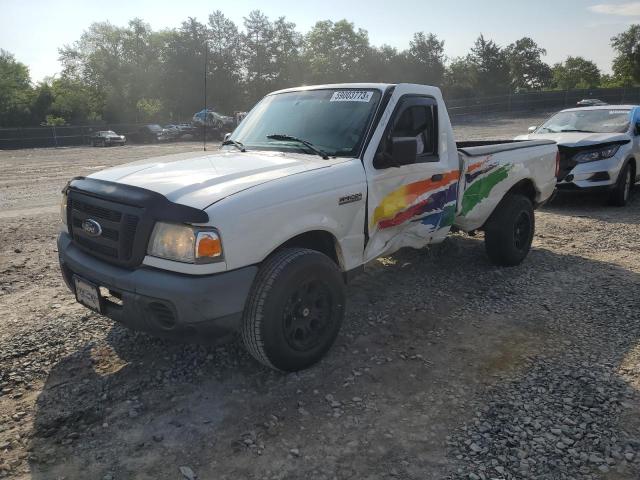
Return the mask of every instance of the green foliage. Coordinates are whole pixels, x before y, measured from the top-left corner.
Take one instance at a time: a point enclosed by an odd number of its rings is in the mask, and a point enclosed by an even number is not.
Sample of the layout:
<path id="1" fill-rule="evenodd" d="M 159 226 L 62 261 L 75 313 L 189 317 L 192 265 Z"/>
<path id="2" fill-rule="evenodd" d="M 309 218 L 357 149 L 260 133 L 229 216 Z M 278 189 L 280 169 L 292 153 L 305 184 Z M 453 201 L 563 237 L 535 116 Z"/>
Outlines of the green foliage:
<path id="1" fill-rule="evenodd" d="M 163 104 L 161 100 L 157 99 L 153 99 L 142 98 L 136 103 L 136 107 L 138 114 L 138 121 L 143 122 L 152 122 L 159 121 L 160 114 L 163 110 Z"/>
<path id="2" fill-rule="evenodd" d="M 510 71 L 511 88 L 516 92 L 522 91 L 539 90 L 549 87 L 552 80 L 552 73 L 551 68 L 547 64 L 543 62 L 542 57 L 547 53 L 545 49 L 540 47 L 534 40 L 528 37 L 524 37 L 509 45 L 506 49 L 506 56 Z"/>
<path id="3" fill-rule="evenodd" d="M 570 57 L 563 63 L 559 63 L 555 64 L 552 70 L 554 86 L 562 90 L 576 89 L 587 89 L 599 86 L 601 81 L 601 73 L 597 66 L 593 62 L 580 57 Z"/>
<path id="4" fill-rule="evenodd" d="M 485 95 L 507 94 L 511 92 L 510 84 L 511 84 L 509 65 L 506 51 L 499 46 L 492 40 L 486 40 L 483 35 L 480 35 L 471 50 L 468 60 L 475 72 L 476 90 Z"/>
<path id="5" fill-rule="evenodd" d="M 503 48 L 480 34 L 468 55 L 450 60 L 445 57 L 443 41 L 430 32 L 414 32 L 407 49 L 399 50 L 388 45 L 372 46 L 367 32 L 346 20 L 317 22 L 304 36 L 284 17 L 272 20 L 259 10 L 250 11 L 240 27 L 218 10 L 211 13 L 205 24 L 189 17 L 175 29 L 155 31 L 141 19 L 135 18 L 122 27 L 103 22 L 91 24 L 75 43 L 60 48 L 61 75 L 32 86 L 27 67 L 7 52 L 0 50 L 0 126 L 38 125 L 46 121 L 80 124 L 98 122 L 187 121 L 204 106 L 205 74 L 207 79 L 206 106 L 224 114 L 248 109 L 267 92 L 302 84 L 353 82 L 410 82 L 440 86 L 449 98 L 495 95 L 552 88 L 564 89 L 635 85 L 640 83 L 640 25 L 633 25 L 611 40 L 616 53 L 612 76 L 603 76 L 594 63 L 579 57 L 571 57 L 552 68 L 542 60 L 547 51 L 530 38 L 524 37 Z"/>
<path id="6" fill-rule="evenodd" d="M 620 85 L 628 86 L 640 83 L 640 25 L 634 24 L 629 27 L 626 31 L 619 34 L 611 39 L 611 45 L 616 52 L 612 67 L 615 81 Z"/>
<path id="7" fill-rule="evenodd" d="M 65 119 L 62 117 L 57 117 L 54 115 L 48 114 L 50 115 L 46 115 L 46 119 L 45 124 L 47 126 L 61 126 L 66 124 Z"/>
<path id="8" fill-rule="evenodd" d="M 27 66 L 15 60 L 14 56 L 5 50 L 0 49 L 0 126 L 19 126 L 28 124 L 31 116 L 30 106 L 33 94 L 28 70 Z"/>

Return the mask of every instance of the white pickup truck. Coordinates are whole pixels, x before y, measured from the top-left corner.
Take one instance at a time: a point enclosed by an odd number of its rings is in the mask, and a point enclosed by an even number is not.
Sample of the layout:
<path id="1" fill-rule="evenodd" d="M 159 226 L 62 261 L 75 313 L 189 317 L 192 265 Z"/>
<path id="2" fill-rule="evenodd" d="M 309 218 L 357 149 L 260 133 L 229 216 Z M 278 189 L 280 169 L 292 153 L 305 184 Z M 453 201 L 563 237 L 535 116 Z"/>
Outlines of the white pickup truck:
<path id="1" fill-rule="evenodd" d="M 246 347 L 259 362 L 287 372 L 306 368 L 320 359 L 335 341 L 345 312 L 345 284 L 370 261 L 404 247 L 420 248 L 443 240 L 452 228 L 469 232 L 484 229 L 487 255 L 496 265 L 518 265 L 528 254 L 534 233 L 534 210 L 551 196 L 556 184 L 557 148 L 552 141 L 496 142 L 469 142 L 456 144 L 441 92 L 437 88 L 411 84 L 347 84 L 296 88 L 269 94 L 258 103 L 216 153 L 197 152 L 161 157 L 113 168 L 71 180 L 63 192 L 62 215 L 64 225 L 58 239 L 59 259 L 65 281 L 80 303 L 131 328 L 161 334 L 203 340 L 241 332 Z"/>

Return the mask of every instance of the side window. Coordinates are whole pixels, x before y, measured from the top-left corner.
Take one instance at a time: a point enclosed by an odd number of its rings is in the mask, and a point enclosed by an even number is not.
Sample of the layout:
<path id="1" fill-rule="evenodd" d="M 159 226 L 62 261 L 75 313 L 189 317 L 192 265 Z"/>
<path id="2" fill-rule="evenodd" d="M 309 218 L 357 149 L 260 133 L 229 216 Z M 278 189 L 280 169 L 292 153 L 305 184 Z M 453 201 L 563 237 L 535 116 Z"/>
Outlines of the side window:
<path id="1" fill-rule="evenodd" d="M 396 122 L 391 132 L 391 137 L 415 137 L 417 145 L 416 156 L 417 154 L 417 162 L 432 161 L 438 161 L 436 148 L 436 135 L 434 121 L 434 113 L 435 107 L 428 105 L 414 105 L 405 109 Z M 437 157 L 435 158 L 425 158 L 427 157 Z"/>
<path id="2" fill-rule="evenodd" d="M 387 168 L 391 166 L 400 166 L 393 161 L 394 155 L 394 148 L 409 148 L 409 144 L 415 142 L 415 159 L 402 164 L 415 163 L 438 162 L 438 138 L 437 105 L 434 99 L 423 97 L 410 97 L 402 100 L 391 121 L 386 134 L 380 143 L 374 162 L 374 168 Z M 405 149 L 405 155 L 409 155 L 409 151 Z"/>

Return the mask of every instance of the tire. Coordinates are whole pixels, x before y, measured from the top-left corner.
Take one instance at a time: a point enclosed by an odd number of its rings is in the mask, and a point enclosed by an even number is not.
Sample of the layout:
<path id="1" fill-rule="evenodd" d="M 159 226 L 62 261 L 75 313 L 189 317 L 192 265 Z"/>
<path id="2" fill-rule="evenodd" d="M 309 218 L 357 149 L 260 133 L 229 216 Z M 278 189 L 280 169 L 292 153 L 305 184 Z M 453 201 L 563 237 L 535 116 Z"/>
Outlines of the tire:
<path id="1" fill-rule="evenodd" d="M 631 197 L 634 184 L 633 172 L 631 164 L 627 163 L 620 172 L 615 188 L 610 192 L 608 203 L 613 206 L 623 207 L 628 203 Z"/>
<path id="2" fill-rule="evenodd" d="M 535 230 L 535 217 L 532 203 L 530 199 L 520 194 L 507 194 L 493 213 L 485 226 L 485 246 L 487 254 L 493 264 L 501 266 L 517 266 L 525 259 L 530 250 Z"/>
<path id="3" fill-rule="evenodd" d="M 341 273 L 336 264 L 328 256 L 313 250 L 298 248 L 287 248 L 275 253 L 262 264 L 250 292 L 244 312 L 241 332 L 245 347 L 254 358 L 268 367 L 287 372 L 303 370 L 318 362 L 332 346 L 339 332 L 344 315 L 345 303 L 345 287 Z"/>

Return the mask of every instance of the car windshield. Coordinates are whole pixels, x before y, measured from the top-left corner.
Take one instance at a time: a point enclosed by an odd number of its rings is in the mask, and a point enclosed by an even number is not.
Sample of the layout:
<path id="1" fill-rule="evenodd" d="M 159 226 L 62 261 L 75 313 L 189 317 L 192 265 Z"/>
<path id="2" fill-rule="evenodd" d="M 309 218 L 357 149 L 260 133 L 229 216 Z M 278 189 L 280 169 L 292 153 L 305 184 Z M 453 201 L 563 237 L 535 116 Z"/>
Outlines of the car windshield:
<path id="1" fill-rule="evenodd" d="M 152 124 L 147 126 L 149 130 L 154 131 L 161 131 L 162 129 L 163 128 L 159 125 L 155 124 Z"/>
<path id="2" fill-rule="evenodd" d="M 582 132 L 595 133 L 625 133 L 629 127 L 630 117 L 630 110 L 626 109 L 612 109 L 584 109 L 572 111 L 561 112 L 555 115 L 541 126 L 536 133 Z"/>
<path id="3" fill-rule="evenodd" d="M 100 135 L 107 136 L 115 136 L 116 134 L 115 132 L 111 131 L 104 131 L 100 132 Z"/>
<path id="4" fill-rule="evenodd" d="M 268 139 L 272 135 L 284 135 L 304 140 L 331 156 L 356 156 L 363 143 L 367 129 L 371 123 L 381 96 L 379 90 L 367 89 L 322 89 L 281 93 L 267 96 L 255 106 L 231 136 L 231 140 L 239 142 L 249 149 L 260 149 L 286 151 L 310 151 L 298 141 Z"/>

